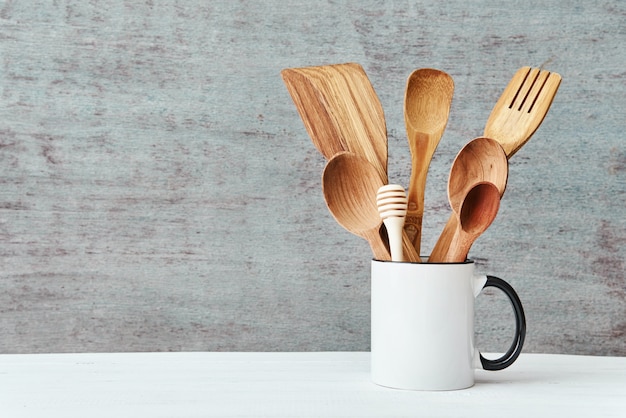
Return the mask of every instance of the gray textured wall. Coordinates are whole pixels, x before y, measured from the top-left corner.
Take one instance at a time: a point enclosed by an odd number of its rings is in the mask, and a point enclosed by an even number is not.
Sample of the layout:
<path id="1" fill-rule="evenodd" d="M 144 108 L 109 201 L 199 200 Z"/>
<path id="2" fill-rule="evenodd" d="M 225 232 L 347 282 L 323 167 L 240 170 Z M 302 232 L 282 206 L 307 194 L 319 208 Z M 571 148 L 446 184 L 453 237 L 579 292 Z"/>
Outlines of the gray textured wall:
<path id="1" fill-rule="evenodd" d="M 480 134 L 492 106 L 515 70 L 523 65 L 542 66 L 563 75 L 563 83 L 546 120 L 530 142 L 511 161 L 509 185 L 497 220 L 471 251 L 482 272 L 500 275 L 516 287 L 525 305 L 528 322 L 527 352 L 626 355 L 625 200 L 626 3 L 620 0 L 598 1 L 381 1 L 90 1 L 0 1 L 0 352 L 192 350 L 369 350 L 369 250 L 365 242 L 340 229 L 327 211 L 321 195 L 320 177 L 324 162 L 311 143 L 279 75 L 281 68 L 355 61 L 363 65 L 381 99 L 388 120 L 390 180 L 406 184 L 409 173 L 409 154 L 401 108 L 406 77 L 415 67 L 435 67 L 449 72 L 457 82 L 450 122 L 432 163 L 427 192 L 424 247 L 431 248 L 448 215 L 446 182 L 450 161 L 465 142 Z M 478 339 L 483 350 L 492 351 L 506 344 L 509 309 L 495 293 L 480 297 Z"/>

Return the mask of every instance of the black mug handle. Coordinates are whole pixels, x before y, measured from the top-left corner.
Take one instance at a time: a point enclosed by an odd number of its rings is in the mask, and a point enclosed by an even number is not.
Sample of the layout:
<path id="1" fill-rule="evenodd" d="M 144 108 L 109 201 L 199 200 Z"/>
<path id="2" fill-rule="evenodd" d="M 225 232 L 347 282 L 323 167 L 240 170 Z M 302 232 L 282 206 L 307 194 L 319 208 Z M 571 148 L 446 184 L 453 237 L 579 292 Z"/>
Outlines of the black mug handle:
<path id="1" fill-rule="evenodd" d="M 487 280 L 483 288 L 488 287 L 495 287 L 503 291 L 510 301 L 514 311 L 516 325 L 515 338 L 507 352 L 501 357 L 494 360 L 486 359 L 480 353 L 480 360 L 484 370 L 501 370 L 510 366 L 517 358 L 521 352 L 525 338 L 526 332 L 526 321 L 524 311 L 520 299 L 512 286 L 505 281 L 495 276 L 487 276 Z"/>

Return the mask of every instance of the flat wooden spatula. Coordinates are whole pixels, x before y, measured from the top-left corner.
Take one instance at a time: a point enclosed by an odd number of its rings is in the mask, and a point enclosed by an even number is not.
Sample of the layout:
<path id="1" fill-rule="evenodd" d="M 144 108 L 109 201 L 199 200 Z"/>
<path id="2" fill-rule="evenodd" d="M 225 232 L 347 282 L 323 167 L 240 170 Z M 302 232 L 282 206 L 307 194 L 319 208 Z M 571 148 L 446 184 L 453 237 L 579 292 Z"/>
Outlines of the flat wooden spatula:
<path id="1" fill-rule="evenodd" d="M 365 158 L 375 165 L 381 177 L 387 184 L 387 163 L 388 155 L 386 122 L 381 104 L 362 66 L 356 63 L 328 65 L 283 69 L 281 75 L 312 141 L 321 154 L 328 160 L 339 152 L 348 151 Z"/>

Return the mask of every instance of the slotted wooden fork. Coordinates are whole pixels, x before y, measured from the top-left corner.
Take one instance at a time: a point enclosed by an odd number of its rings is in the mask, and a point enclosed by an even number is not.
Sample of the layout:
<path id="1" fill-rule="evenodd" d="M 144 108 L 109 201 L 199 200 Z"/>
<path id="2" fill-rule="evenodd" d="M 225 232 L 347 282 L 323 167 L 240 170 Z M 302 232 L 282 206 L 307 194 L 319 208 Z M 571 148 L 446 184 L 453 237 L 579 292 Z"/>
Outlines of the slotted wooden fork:
<path id="1" fill-rule="evenodd" d="M 552 103 L 561 82 L 561 76 L 556 73 L 529 67 L 522 67 L 513 76 L 495 105 L 487 121 L 483 136 L 496 140 L 502 146 L 508 159 L 518 151 L 530 138 L 542 123 Z M 457 218 L 452 213 L 429 257 L 429 262 L 443 262 L 449 250 L 453 233 L 458 222 Z"/>
<path id="2" fill-rule="evenodd" d="M 552 103 L 561 82 L 561 76 L 556 73 L 529 67 L 522 67 L 515 74 L 496 103 L 487 121 L 483 136 L 494 139 L 501 144 L 508 158 L 515 154 L 530 138 L 538 128 L 544 119 Z"/>

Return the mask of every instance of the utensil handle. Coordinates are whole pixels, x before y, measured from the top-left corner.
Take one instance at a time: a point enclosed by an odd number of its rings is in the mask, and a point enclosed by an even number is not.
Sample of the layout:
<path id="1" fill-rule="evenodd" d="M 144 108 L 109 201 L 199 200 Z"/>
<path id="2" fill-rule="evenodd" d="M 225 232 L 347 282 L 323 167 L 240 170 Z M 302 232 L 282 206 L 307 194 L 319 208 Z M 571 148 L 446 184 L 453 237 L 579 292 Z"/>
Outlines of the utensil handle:
<path id="1" fill-rule="evenodd" d="M 474 241 L 475 236 L 472 237 L 463 231 L 462 228 L 457 228 L 453 236 L 444 260 L 445 262 L 454 263 L 464 262 L 467 258 L 470 249 Z"/>
<path id="2" fill-rule="evenodd" d="M 406 233 L 403 228 L 402 233 L 402 239 L 404 259 L 405 261 L 410 262 L 421 263 L 421 259 L 414 246 L 412 241 L 411 241 Z"/>
<path id="3" fill-rule="evenodd" d="M 381 227 L 379 230 L 366 232 L 363 236 L 368 242 L 372 251 L 374 259 L 382 261 L 391 261 L 391 257 L 389 249 L 387 248 L 386 241 L 382 235 L 383 228 L 381 223 Z"/>
<path id="4" fill-rule="evenodd" d="M 426 182 L 426 177 L 424 173 L 415 168 L 414 162 L 407 195 L 408 201 L 407 212 L 404 229 L 412 243 L 415 250 L 419 255 L 421 248 L 422 223 L 424 210 L 424 190 Z"/>
<path id="5" fill-rule="evenodd" d="M 384 223 L 387 230 L 392 261 L 404 261 L 403 248 L 403 234 L 402 234 L 404 222 L 404 217 L 389 217 L 384 219 Z"/>
<path id="6" fill-rule="evenodd" d="M 438 263 L 445 262 L 456 230 L 457 230 L 459 221 L 458 220 L 454 213 L 452 213 L 440 235 L 438 240 L 435 245 L 428 260 L 428 262 Z"/>
<path id="7" fill-rule="evenodd" d="M 411 151 L 411 172 L 407 194 L 408 201 L 405 225 L 405 230 L 412 242 L 417 254 L 419 254 L 421 250 L 422 223 L 424 211 L 425 190 L 429 165 L 436 147 L 432 147 L 430 143 L 430 136 L 419 132 L 414 132 L 415 137 L 409 140 Z"/>

